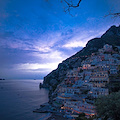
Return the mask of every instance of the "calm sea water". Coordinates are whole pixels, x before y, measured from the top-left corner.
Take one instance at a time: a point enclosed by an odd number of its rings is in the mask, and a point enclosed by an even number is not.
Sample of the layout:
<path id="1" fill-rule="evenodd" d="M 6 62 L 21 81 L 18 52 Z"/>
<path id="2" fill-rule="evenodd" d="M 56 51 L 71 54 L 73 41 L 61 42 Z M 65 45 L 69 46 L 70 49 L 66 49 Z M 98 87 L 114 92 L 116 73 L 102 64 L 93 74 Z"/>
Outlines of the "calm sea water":
<path id="1" fill-rule="evenodd" d="M 43 81 L 41 80 L 3 80 L 5 81 L 0 81 L 0 120 L 40 120 L 46 116 L 46 114 L 37 113 L 33 113 L 32 111 L 37 108 L 39 108 L 40 104 L 42 104 L 46 102 L 48 102 L 48 90 L 44 89 L 39 89 L 39 83 Z"/>

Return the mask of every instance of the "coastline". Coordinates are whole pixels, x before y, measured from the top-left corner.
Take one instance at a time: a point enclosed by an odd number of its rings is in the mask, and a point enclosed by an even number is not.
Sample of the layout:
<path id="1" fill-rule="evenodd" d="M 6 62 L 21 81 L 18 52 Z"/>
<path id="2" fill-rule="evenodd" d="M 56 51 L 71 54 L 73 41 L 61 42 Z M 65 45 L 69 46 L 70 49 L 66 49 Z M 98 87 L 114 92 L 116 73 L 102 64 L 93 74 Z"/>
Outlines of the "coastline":
<path id="1" fill-rule="evenodd" d="M 36 113 L 47 113 L 47 115 L 42 118 L 38 119 L 41 120 L 72 120 L 69 118 L 64 117 L 64 114 L 57 111 L 59 110 L 55 109 L 57 110 L 54 110 L 54 106 L 53 108 L 49 103 L 45 103 L 39 106 L 41 107 L 32 111 Z"/>
<path id="2" fill-rule="evenodd" d="M 58 115 L 54 113 L 48 113 L 47 115 L 42 118 L 38 119 L 41 120 L 72 120 L 70 118 L 66 118 L 61 115 Z"/>
<path id="3" fill-rule="evenodd" d="M 40 120 L 45 120 L 49 119 L 52 115 L 53 114 L 49 113 L 47 115 L 39 119 Z"/>
<path id="4" fill-rule="evenodd" d="M 52 115 L 47 119 L 45 120 L 72 120 L 70 118 L 66 118 L 61 115 L 58 115 L 54 113 L 52 113 Z"/>

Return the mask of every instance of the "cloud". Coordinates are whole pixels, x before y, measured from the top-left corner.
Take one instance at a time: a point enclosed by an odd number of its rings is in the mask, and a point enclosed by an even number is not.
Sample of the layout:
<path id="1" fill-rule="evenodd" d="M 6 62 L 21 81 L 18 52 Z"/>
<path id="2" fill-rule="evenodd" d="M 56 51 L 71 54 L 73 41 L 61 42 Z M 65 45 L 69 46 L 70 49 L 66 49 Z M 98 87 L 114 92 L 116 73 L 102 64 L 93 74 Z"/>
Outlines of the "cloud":
<path id="1" fill-rule="evenodd" d="M 34 69 L 32 70 L 39 69 L 56 69 L 56 66 L 59 64 L 55 62 L 53 63 L 43 63 L 45 64 L 33 63 L 34 64 L 30 63 L 20 64 L 15 65 L 16 68 L 17 66 L 17 69 Z"/>
<path id="2" fill-rule="evenodd" d="M 79 29 L 75 30 L 70 38 L 66 38 L 67 40 L 67 42 L 63 45 L 61 46 L 64 48 L 69 49 L 73 49 L 79 47 L 85 47 L 88 41 L 92 39 L 93 38 L 100 36 L 103 32 L 102 30 L 102 33 L 100 29 L 99 31 L 97 30 L 84 30 Z"/>
<path id="3" fill-rule="evenodd" d="M 1 35 L 2 37 L 6 35 L 8 36 L 10 36 L 5 39 L 4 37 L 2 41 L 0 41 L 2 47 L 3 46 L 10 48 L 23 50 L 27 51 L 26 50 L 32 51 L 39 52 L 39 56 L 41 52 L 42 53 L 46 53 L 44 57 L 43 55 L 45 54 L 41 54 L 41 58 L 46 57 L 46 55 L 49 55 L 49 57 L 52 57 L 52 53 L 53 51 L 53 55 L 56 54 L 55 56 L 60 56 L 58 51 L 61 51 L 61 48 L 66 49 L 73 49 L 81 47 L 85 47 L 86 43 L 91 39 L 102 34 L 100 31 L 92 29 L 93 30 L 86 30 L 82 28 L 74 27 L 75 28 L 70 28 L 66 30 L 62 31 L 58 31 L 54 32 L 48 31 L 43 34 L 42 35 L 31 38 L 30 36 L 27 36 L 27 38 L 23 36 L 23 38 L 17 38 L 16 36 L 12 35 L 14 36 L 11 35 L 14 34 L 9 32 L 2 35 Z M 38 53 L 34 53 L 37 54 L 38 56 Z"/>
<path id="4" fill-rule="evenodd" d="M 4 33 L 0 33 L 0 46 L 4 47 L 5 48 L 21 49 L 22 50 L 31 50 L 41 52 L 50 52 L 56 43 L 61 40 L 61 33 L 59 32 L 45 32 L 43 35 L 35 37 L 32 38 L 31 36 L 27 36 L 27 39 L 26 36 L 22 36 L 22 37 L 15 36 L 13 32 L 2 32 Z"/>
<path id="5" fill-rule="evenodd" d="M 43 34 L 39 35 L 35 37 L 34 36 L 32 37 L 28 35 L 24 37 L 24 35 L 20 37 L 21 36 L 16 36 L 15 33 L 10 32 L 6 32 L 1 34 L 0 49 L 1 52 L 0 57 L 2 58 L 2 62 L 0 63 L 2 66 L 2 70 L 0 71 L 5 77 L 5 73 L 9 73 L 8 74 L 7 76 L 11 76 L 12 78 L 12 75 L 16 77 L 26 76 L 30 77 L 41 74 L 43 76 L 47 75 L 48 73 L 57 68 L 58 64 L 60 63 L 67 58 L 79 51 L 83 47 L 86 45 L 87 41 L 102 34 L 101 30 L 98 30 L 100 31 L 94 29 L 86 30 L 82 28 L 74 27 L 75 28 L 71 28 L 54 32 L 55 31 L 47 31 Z"/>
<path id="6" fill-rule="evenodd" d="M 28 74 L 34 74 L 39 75 L 37 74 L 42 74 L 42 76 L 44 76 L 53 70 L 57 68 L 58 64 L 57 62 L 51 63 L 53 62 L 49 63 L 41 63 L 43 64 L 37 63 L 29 63 L 19 64 L 15 64 L 12 70 L 13 71 L 17 71 L 15 73 L 23 74 L 27 75 Z"/>
<path id="7" fill-rule="evenodd" d="M 43 59 L 50 59 L 48 60 L 53 59 L 54 60 L 59 59 L 60 60 L 64 58 L 65 57 L 66 57 L 62 51 L 54 50 L 54 49 L 49 52 L 44 53 L 34 52 L 32 54 L 32 56 L 37 57 L 39 57 Z"/>

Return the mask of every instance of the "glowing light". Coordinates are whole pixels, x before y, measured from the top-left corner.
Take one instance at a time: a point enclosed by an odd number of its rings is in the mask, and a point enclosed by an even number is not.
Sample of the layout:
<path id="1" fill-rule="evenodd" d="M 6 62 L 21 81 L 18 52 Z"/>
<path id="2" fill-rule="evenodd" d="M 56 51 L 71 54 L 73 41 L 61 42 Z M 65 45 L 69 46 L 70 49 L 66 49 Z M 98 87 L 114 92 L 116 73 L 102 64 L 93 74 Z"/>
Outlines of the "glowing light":
<path id="1" fill-rule="evenodd" d="M 39 69 L 47 69 L 45 68 L 52 69 L 56 69 L 58 65 L 58 63 L 48 63 L 44 64 L 34 63 L 33 64 L 29 63 L 24 63 L 26 64 L 20 64 L 16 65 L 17 69 L 34 69 L 32 70 Z"/>

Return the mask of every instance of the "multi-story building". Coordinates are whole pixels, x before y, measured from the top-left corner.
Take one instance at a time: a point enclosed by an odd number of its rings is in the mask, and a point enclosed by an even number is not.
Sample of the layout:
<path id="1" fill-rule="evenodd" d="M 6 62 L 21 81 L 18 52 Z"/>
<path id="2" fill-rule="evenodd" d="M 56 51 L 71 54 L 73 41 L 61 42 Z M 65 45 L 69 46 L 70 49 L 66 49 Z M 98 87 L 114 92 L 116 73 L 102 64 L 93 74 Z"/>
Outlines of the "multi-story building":
<path id="1" fill-rule="evenodd" d="M 97 72 L 93 72 L 90 78 L 90 82 L 93 83 L 93 87 L 105 87 L 106 84 L 109 83 L 108 71 L 95 71 Z"/>
<path id="2" fill-rule="evenodd" d="M 104 51 L 106 52 L 110 52 L 114 49 L 112 49 L 112 45 L 109 45 L 107 44 L 103 46 Z"/>
<path id="3" fill-rule="evenodd" d="M 67 93 L 65 94 L 69 93 L 67 94 L 73 94 L 77 93 L 80 94 L 81 92 L 79 88 L 69 87 L 63 87 L 59 88 L 58 92 L 61 93 Z"/>
<path id="4" fill-rule="evenodd" d="M 90 91 L 88 92 L 88 96 L 90 96 L 94 98 L 98 98 L 100 96 L 108 95 L 109 94 L 109 90 L 106 88 L 104 88 L 92 87 Z"/>
<path id="5" fill-rule="evenodd" d="M 95 110 L 95 106 L 91 105 L 93 104 L 88 104 L 87 102 L 83 101 L 65 101 L 64 103 L 64 107 L 61 108 L 63 109 L 67 112 L 69 109 L 71 112 L 72 113 L 79 113 L 77 114 L 81 113 L 85 113 L 87 115 L 92 116 L 96 114 Z"/>

